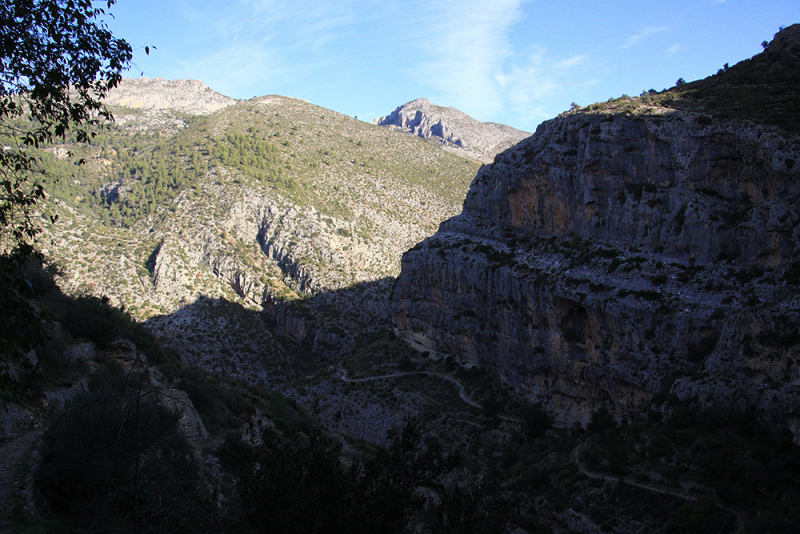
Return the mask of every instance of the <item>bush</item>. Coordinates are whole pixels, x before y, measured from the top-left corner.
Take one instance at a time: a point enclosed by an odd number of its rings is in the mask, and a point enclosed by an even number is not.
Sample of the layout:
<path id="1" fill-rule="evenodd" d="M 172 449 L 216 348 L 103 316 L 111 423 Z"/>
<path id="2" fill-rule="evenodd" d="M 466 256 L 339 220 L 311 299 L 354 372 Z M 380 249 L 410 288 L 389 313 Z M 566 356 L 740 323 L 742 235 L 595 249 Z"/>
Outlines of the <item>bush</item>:
<path id="1" fill-rule="evenodd" d="M 542 436 L 551 428 L 552 424 L 550 417 L 544 409 L 541 403 L 537 403 L 528 406 L 525 411 L 524 416 L 524 430 L 526 438 L 532 440 Z"/>
<path id="2" fill-rule="evenodd" d="M 178 415 L 160 403 L 156 392 L 143 387 L 147 382 L 144 372 L 126 376 L 119 374 L 110 379 L 96 380 L 89 391 L 68 402 L 45 434 L 41 462 L 35 477 L 35 483 L 49 508 L 57 517 L 79 528 L 108 529 L 138 527 L 153 532 L 192 532 L 210 522 L 207 511 L 208 497 L 198 493 L 199 481 L 198 469 L 192 460 L 189 447 L 177 427 Z"/>
<path id="3" fill-rule="evenodd" d="M 356 460 L 348 467 L 340 461 L 341 445 L 313 427 L 302 433 L 290 425 L 276 423 L 275 427 L 267 429 L 262 436 L 263 444 L 256 448 L 249 447 L 235 437 L 229 437 L 219 451 L 223 464 L 237 476 L 238 507 L 230 514 L 243 524 L 239 527 L 257 532 L 350 533 L 380 533 L 403 532 L 412 511 L 420 505 L 414 494 L 414 487 L 429 481 L 448 466 L 436 442 L 422 443 L 415 427 L 408 426 L 390 449 L 374 451 L 362 461 Z"/>
<path id="4" fill-rule="evenodd" d="M 221 378 L 210 374 L 201 368 L 193 366 L 183 369 L 180 373 L 179 387 L 188 394 L 193 404 L 201 416 L 204 424 L 210 432 L 219 434 L 229 430 L 240 429 L 250 418 L 262 404 L 248 395 L 242 384 L 227 381 Z"/>
<path id="5" fill-rule="evenodd" d="M 114 341 L 130 331 L 127 327 L 133 324 L 129 315 L 122 311 L 109 305 L 107 297 L 102 299 L 92 296 L 80 296 L 76 298 L 68 298 L 59 293 L 50 296 L 48 307 L 56 318 L 63 324 L 73 338 L 84 340 L 91 340 L 101 347 L 107 347 Z"/>
<path id="6" fill-rule="evenodd" d="M 47 339 L 39 311 L 31 304 L 30 300 L 49 291 L 52 281 L 48 280 L 43 284 L 38 281 L 36 276 L 32 276 L 41 266 L 38 262 L 30 260 L 21 254 L 0 254 L 0 308 L 2 315 L 0 322 L 0 409 L 8 402 L 17 401 L 35 377 L 35 370 L 26 356 L 32 350 L 39 350 L 43 348 Z"/>

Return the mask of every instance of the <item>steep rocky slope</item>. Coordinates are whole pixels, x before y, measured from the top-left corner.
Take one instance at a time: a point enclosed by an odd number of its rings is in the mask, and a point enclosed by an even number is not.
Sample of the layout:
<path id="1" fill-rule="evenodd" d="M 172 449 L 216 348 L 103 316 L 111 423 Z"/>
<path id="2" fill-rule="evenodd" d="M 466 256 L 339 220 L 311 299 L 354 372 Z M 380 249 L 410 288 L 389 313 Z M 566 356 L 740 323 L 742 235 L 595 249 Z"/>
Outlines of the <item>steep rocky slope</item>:
<path id="1" fill-rule="evenodd" d="M 264 348 L 226 348 L 213 306 L 188 306 L 199 299 L 223 299 L 259 310 L 264 307 L 280 332 L 315 349 L 346 350 L 353 331 L 386 317 L 391 278 L 399 272 L 401 252 L 435 231 L 439 222 L 457 213 L 478 164 L 442 151 L 421 140 L 363 123 L 297 99 L 271 96 L 236 103 L 193 81 L 126 80 L 111 99 L 117 124 L 82 151 L 87 164 L 76 168 L 63 157 L 71 146 L 56 147 L 46 159 L 54 174 L 63 178 L 55 185 L 52 206 L 61 219 L 49 228 L 44 251 L 63 266 L 61 285 L 70 292 L 105 296 L 140 319 L 148 319 L 160 333 L 187 346 L 196 338 L 197 354 L 212 367 L 241 372 L 251 354 L 270 353 L 277 346 L 265 333 Z M 264 377 L 257 364 L 249 365 L 259 381 Z M 243 351 L 241 358 L 224 355 Z M 207 338 L 215 330 L 213 343 Z"/>
<path id="2" fill-rule="evenodd" d="M 650 95 L 574 110 L 541 125 L 535 135 L 498 156 L 494 164 L 483 168 L 472 183 L 462 214 L 442 224 L 438 233 L 404 255 L 401 275 L 394 290 L 392 312 L 396 332 L 420 349 L 438 355 L 452 355 L 463 364 L 497 369 L 520 396 L 543 401 L 562 423 L 585 422 L 603 405 L 620 417 L 633 416 L 654 401 L 657 406 L 669 397 L 714 408 L 757 408 L 763 418 L 800 436 L 800 276 L 800 172 L 795 163 L 800 155 L 800 138 L 779 128 L 704 114 L 695 105 L 675 106 L 678 94 L 660 95 L 669 108 Z"/>
<path id="3" fill-rule="evenodd" d="M 393 129 L 407 132 L 425 139 L 437 141 L 442 144 L 442 149 L 485 163 L 490 163 L 498 153 L 506 149 L 530 135 L 530 133 L 521 131 L 509 126 L 488 122 L 480 122 L 454 108 L 434 105 L 427 99 L 421 98 L 397 107 L 390 115 L 374 119 L 373 123 Z"/>

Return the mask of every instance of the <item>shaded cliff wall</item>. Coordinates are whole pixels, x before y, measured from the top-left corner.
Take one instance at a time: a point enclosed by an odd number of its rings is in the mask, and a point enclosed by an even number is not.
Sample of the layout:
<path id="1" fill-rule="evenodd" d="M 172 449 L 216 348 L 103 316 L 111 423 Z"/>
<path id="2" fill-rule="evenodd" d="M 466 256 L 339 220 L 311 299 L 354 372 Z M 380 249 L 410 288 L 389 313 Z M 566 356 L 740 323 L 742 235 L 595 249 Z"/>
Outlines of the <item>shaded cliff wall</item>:
<path id="1" fill-rule="evenodd" d="M 465 212 L 531 232 L 552 235 L 574 234 L 586 239 L 612 240 L 620 243 L 661 250 L 666 255 L 683 258 L 694 257 L 705 262 L 728 259 L 772 267 L 792 260 L 798 241 L 797 214 L 793 200 L 800 190 L 796 164 L 799 143 L 774 131 L 741 123 L 715 124 L 706 116 L 655 109 L 652 114 L 628 115 L 578 113 L 544 124 L 531 138 L 503 154 L 475 180 L 465 203 Z"/>
<path id="2" fill-rule="evenodd" d="M 463 364 L 494 368 L 524 397 L 543 401 L 562 423 L 584 422 L 604 403 L 621 417 L 635 415 L 655 400 L 657 406 L 670 396 L 712 407 L 760 407 L 764 418 L 800 431 L 800 339 L 798 235 L 800 178 L 793 162 L 799 152 L 798 140 L 771 129 L 740 123 L 711 121 L 702 115 L 653 108 L 632 114 L 574 112 L 543 124 L 535 135 L 497 157 L 495 163 L 482 169 L 473 182 L 462 214 L 442 224 L 438 233 L 404 255 L 401 275 L 393 293 L 392 318 L 396 332 L 423 351 L 453 356 Z"/>

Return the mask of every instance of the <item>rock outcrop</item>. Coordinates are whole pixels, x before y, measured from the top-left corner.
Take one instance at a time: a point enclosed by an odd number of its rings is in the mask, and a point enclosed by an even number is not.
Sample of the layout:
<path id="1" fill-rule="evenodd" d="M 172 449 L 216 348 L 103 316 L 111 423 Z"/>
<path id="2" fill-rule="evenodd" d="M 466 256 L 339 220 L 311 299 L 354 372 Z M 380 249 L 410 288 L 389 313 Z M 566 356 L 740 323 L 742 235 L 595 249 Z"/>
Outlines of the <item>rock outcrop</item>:
<path id="1" fill-rule="evenodd" d="M 198 115 L 207 115 L 235 103 L 236 100 L 218 93 L 199 80 L 166 80 L 162 78 L 151 79 L 143 77 L 141 78 L 124 78 L 118 86 L 108 94 L 105 101 L 108 105 L 125 107 L 130 109 L 151 110 L 169 110 Z"/>
<path id="2" fill-rule="evenodd" d="M 484 163 L 490 163 L 498 153 L 510 147 L 531 134 L 512 127 L 490 122 L 481 122 L 454 108 L 434 105 L 425 98 L 420 98 L 396 108 L 390 115 L 375 119 L 372 123 L 407 132 L 425 139 L 435 140 L 441 143 L 444 149 Z"/>
<path id="3" fill-rule="evenodd" d="M 523 397 L 542 401 L 563 424 L 584 423 L 604 404 L 620 417 L 633 416 L 648 406 L 660 406 L 668 397 L 712 408 L 757 408 L 764 419 L 800 435 L 800 171 L 795 163 L 800 155 L 800 137 L 768 126 L 709 117 L 701 113 L 642 104 L 632 110 L 594 109 L 574 110 L 541 125 L 533 136 L 503 153 L 475 177 L 461 215 L 442 223 L 438 233 L 405 254 L 391 305 L 395 331 L 422 351 L 455 357 L 462 364 L 494 368 Z"/>

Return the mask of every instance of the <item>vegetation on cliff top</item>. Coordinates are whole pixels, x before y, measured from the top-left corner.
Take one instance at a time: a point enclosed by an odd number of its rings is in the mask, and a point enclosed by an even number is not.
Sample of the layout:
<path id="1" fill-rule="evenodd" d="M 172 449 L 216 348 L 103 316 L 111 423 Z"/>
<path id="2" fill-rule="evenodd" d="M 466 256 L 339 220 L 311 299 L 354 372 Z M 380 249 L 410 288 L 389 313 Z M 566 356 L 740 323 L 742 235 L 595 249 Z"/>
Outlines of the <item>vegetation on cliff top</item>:
<path id="1" fill-rule="evenodd" d="M 624 96 L 610 99 L 606 102 L 589 105 L 585 109 L 607 112 L 630 112 L 643 107 L 654 105 L 704 114 L 709 124 L 714 118 L 748 120 L 778 127 L 792 133 L 800 131 L 800 31 L 800 23 L 779 30 L 772 42 L 763 42 L 764 51 L 732 66 L 724 64 L 715 75 L 689 83 L 680 78 L 674 87 L 661 91 L 649 90 L 636 97 Z"/>
<path id="2" fill-rule="evenodd" d="M 674 100 L 665 100 L 664 105 L 680 108 L 684 105 L 707 112 L 716 117 L 751 120 L 779 127 L 792 132 L 800 132 L 800 43 L 800 24 L 796 24 L 779 31 L 772 42 L 762 44 L 764 51 L 750 59 L 742 61 L 730 67 L 726 64 L 714 75 L 698 81 L 678 85 L 671 90 L 678 98 Z"/>

